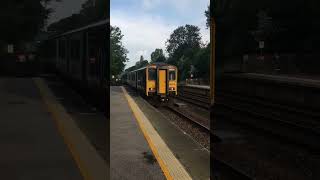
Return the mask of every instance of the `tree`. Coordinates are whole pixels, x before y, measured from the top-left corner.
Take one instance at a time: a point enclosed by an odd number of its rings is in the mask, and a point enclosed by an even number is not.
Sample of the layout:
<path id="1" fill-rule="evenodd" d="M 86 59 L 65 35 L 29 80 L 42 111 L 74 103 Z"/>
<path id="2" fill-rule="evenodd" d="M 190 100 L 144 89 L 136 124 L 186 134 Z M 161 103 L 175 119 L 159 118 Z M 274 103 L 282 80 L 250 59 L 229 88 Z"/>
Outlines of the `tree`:
<path id="1" fill-rule="evenodd" d="M 3 44 L 9 43 L 18 44 L 27 41 L 33 40 L 38 33 L 44 26 L 49 15 L 53 10 L 49 8 L 47 8 L 46 4 L 54 0 L 22 0 L 18 1 L 6 0 L 2 0 L 0 8 L 1 15 L 0 18 L 0 38 Z"/>
<path id="2" fill-rule="evenodd" d="M 138 69 L 145 66 L 149 64 L 148 60 L 142 60 L 137 62 L 136 61 L 135 69 Z"/>
<path id="3" fill-rule="evenodd" d="M 148 60 L 145 60 L 143 56 L 141 54 L 140 59 L 140 60 L 136 62 L 135 66 L 135 70 L 136 69 L 146 66 L 148 64 L 149 64 Z"/>
<path id="4" fill-rule="evenodd" d="M 107 8 L 108 4 L 106 0 L 87 0 L 82 6 L 80 13 L 83 17 L 86 24 L 93 22 L 103 19 L 105 19 L 107 16 Z"/>
<path id="5" fill-rule="evenodd" d="M 144 61 L 144 58 L 141 54 L 140 59 L 139 63 L 140 62 Z"/>
<path id="6" fill-rule="evenodd" d="M 210 10 L 210 5 L 209 5 L 207 10 L 205 11 L 206 21 L 206 27 L 209 28 L 210 28 L 211 19 L 210 15 L 211 17 Z"/>
<path id="7" fill-rule="evenodd" d="M 201 40 L 200 31 L 199 27 L 191 25 L 184 25 L 186 26 L 181 26 L 174 30 L 170 37 L 167 41 L 166 43 L 167 43 L 166 49 L 169 54 L 169 56 L 172 56 L 178 53 L 180 53 L 182 52 L 179 50 L 183 50 L 187 48 L 199 48 Z"/>
<path id="8" fill-rule="evenodd" d="M 105 19 L 107 16 L 107 9 L 108 4 L 107 1 L 103 0 L 87 0 L 82 4 L 82 8 L 78 14 L 74 14 L 68 17 L 62 19 L 57 22 L 51 24 L 48 28 L 48 30 L 58 33 L 59 33 L 74 29 L 90 24 L 97 21 Z"/>
<path id="9" fill-rule="evenodd" d="M 122 41 L 123 36 L 119 27 L 113 26 L 111 26 L 110 40 L 111 48 L 110 46 L 111 54 L 111 72 L 110 70 L 111 75 L 119 75 L 124 70 L 125 64 L 128 60 L 127 56 L 128 50 L 123 46 Z"/>
<path id="10" fill-rule="evenodd" d="M 167 61 L 170 64 L 177 65 L 179 69 L 181 79 L 183 79 L 187 77 L 189 71 L 191 66 L 194 62 L 193 63 L 194 56 L 196 53 L 201 47 L 201 41 L 200 30 L 197 26 L 189 25 L 184 25 L 186 26 L 181 26 L 174 30 L 169 39 L 167 40 L 166 45 L 166 49 L 169 54 L 169 57 Z"/>
<path id="11" fill-rule="evenodd" d="M 210 44 L 208 44 L 205 48 L 201 48 L 196 54 L 194 60 L 194 66 L 196 70 L 196 77 L 201 78 L 205 80 L 209 80 L 210 76 L 210 52 L 211 54 Z"/>
<path id="12" fill-rule="evenodd" d="M 151 53 L 151 63 L 160 62 L 165 62 L 166 60 L 166 58 L 164 54 L 162 49 L 155 49 L 155 51 Z"/>

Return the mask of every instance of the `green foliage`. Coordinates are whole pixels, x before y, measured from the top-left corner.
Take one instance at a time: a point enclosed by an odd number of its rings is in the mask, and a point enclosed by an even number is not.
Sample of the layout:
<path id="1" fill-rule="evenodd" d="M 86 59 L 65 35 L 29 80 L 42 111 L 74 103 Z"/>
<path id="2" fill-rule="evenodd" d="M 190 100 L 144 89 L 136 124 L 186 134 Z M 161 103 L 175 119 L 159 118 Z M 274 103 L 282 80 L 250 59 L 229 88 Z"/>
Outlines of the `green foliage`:
<path id="1" fill-rule="evenodd" d="M 129 72 L 140 68 L 144 67 L 149 64 L 148 60 L 144 60 L 143 57 L 144 56 L 140 56 L 140 61 L 137 61 L 135 65 L 130 67 L 125 70 L 127 72 Z"/>
<path id="2" fill-rule="evenodd" d="M 126 63 L 128 59 L 127 56 L 128 50 L 123 46 L 122 41 L 123 36 L 119 27 L 111 26 L 110 41 L 110 52 L 111 56 L 110 67 L 111 70 L 110 71 L 111 75 L 120 75 L 123 71 Z"/>
<path id="3" fill-rule="evenodd" d="M 210 5 L 209 5 L 207 10 L 205 11 L 206 21 L 206 27 L 209 28 L 210 26 L 211 20 L 210 15 L 211 17 L 210 10 Z"/>
<path id="4" fill-rule="evenodd" d="M 155 51 L 151 53 L 151 63 L 160 62 L 166 62 L 166 58 L 164 54 L 162 49 L 155 49 Z"/>
<path id="5" fill-rule="evenodd" d="M 195 77 L 201 78 L 205 80 L 209 80 L 210 74 L 210 55 L 211 51 L 210 44 L 208 44 L 205 48 L 201 48 L 196 54 L 194 60 L 194 66 L 196 70 L 195 75 Z"/>
<path id="6" fill-rule="evenodd" d="M 60 20 L 57 22 L 51 24 L 48 28 L 49 31 L 52 31 L 58 33 L 64 32 L 70 30 L 84 26 L 89 24 L 106 18 L 107 16 L 108 3 L 104 0 L 87 0 L 82 6 L 82 8 L 78 14 L 74 14 L 70 16 Z"/>
<path id="7" fill-rule="evenodd" d="M 144 61 L 144 58 L 141 54 L 140 58 L 140 62 Z"/>
<path id="8" fill-rule="evenodd" d="M 176 65 L 179 70 L 179 80 L 183 80 L 190 77 L 191 72 L 195 78 L 201 78 L 208 81 L 210 72 L 209 70 L 210 60 L 210 44 L 209 44 L 202 48 L 201 40 L 200 31 L 199 27 L 191 25 L 187 25 L 179 27 L 173 31 L 166 43 L 166 50 L 169 54 L 169 57 L 167 59 L 165 56 L 162 49 L 155 49 L 155 51 L 151 53 L 151 63 L 158 62 L 165 62 L 169 64 Z M 137 62 L 136 65 L 125 70 L 127 71 L 131 71 L 139 68 L 144 66 L 148 63 L 141 55 L 140 61 Z M 210 20 L 210 13 L 206 11 L 205 15 L 208 21 Z"/>
<path id="9" fill-rule="evenodd" d="M 180 80 L 182 80 L 190 76 L 191 65 L 194 65 L 195 55 L 201 48 L 201 40 L 200 31 L 199 27 L 191 25 L 184 25 L 186 26 L 181 26 L 174 30 L 170 37 L 167 41 L 167 44 L 166 49 L 169 54 L 169 57 L 167 61 L 170 64 L 176 65 L 179 69 L 180 75 Z"/>
<path id="10" fill-rule="evenodd" d="M 45 24 L 48 17 L 52 10 L 46 7 L 46 4 L 52 0 L 22 0 L 18 1 L 6 0 L 2 0 L 0 8 L 1 15 L 0 18 L 0 32 L 1 30 L 0 37 L 2 43 L 13 43 L 15 44 L 20 42 L 33 40 L 33 39 Z"/>
<path id="11" fill-rule="evenodd" d="M 144 60 L 143 57 L 144 56 L 140 56 L 143 58 L 139 60 L 141 61 L 136 62 L 135 69 L 138 69 L 145 66 L 149 64 L 148 60 Z"/>
<path id="12" fill-rule="evenodd" d="M 174 30 L 170 37 L 167 41 L 167 45 L 166 49 L 169 54 L 170 57 L 175 56 L 181 56 L 184 50 L 190 48 L 199 48 L 201 40 L 200 31 L 199 27 L 191 25 L 184 25 L 186 26 L 181 26 Z"/>
<path id="13" fill-rule="evenodd" d="M 80 12 L 80 15 L 82 15 L 84 19 L 83 18 L 83 22 L 88 24 L 88 23 L 97 21 L 103 19 L 107 17 L 107 1 L 105 0 L 87 0 L 82 6 L 82 8 Z"/>
<path id="14" fill-rule="evenodd" d="M 136 62 L 136 63 L 135 65 L 130 67 L 125 70 L 126 71 L 128 72 L 131 71 L 144 67 L 149 64 L 148 60 L 145 60 L 143 56 L 141 54 L 140 59 L 140 60 Z"/>

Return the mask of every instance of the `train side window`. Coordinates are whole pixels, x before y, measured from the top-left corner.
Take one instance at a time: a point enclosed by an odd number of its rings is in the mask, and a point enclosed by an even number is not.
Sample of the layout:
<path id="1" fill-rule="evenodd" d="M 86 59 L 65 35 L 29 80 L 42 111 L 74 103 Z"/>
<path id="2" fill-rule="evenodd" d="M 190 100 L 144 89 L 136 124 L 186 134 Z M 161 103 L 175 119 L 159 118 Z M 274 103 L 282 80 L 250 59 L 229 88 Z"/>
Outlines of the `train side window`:
<path id="1" fill-rule="evenodd" d="M 149 68 L 148 71 L 148 80 L 156 80 L 156 69 L 152 68 Z"/>
<path id="2" fill-rule="evenodd" d="M 176 72 L 174 71 L 169 71 L 169 80 L 176 80 Z"/>

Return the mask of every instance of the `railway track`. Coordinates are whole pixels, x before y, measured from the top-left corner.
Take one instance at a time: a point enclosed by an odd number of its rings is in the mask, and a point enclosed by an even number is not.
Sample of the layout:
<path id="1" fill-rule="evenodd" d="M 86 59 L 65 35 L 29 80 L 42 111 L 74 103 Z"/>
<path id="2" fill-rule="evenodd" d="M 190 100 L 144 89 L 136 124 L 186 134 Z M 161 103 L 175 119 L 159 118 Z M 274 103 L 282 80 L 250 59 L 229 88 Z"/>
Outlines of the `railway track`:
<path id="1" fill-rule="evenodd" d="M 214 158 L 213 173 L 214 179 L 217 180 L 229 180 L 240 179 L 249 180 L 253 179 L 239 169 L 238 169 L 234 167 L 230 164 L 229 163 L 217 158 Z M 189 123 L 193 126 L 197 128 L 201 131 L 209 135 L 210 137 L 210 127 L 207 125 L 205 125 L 195 118 L 187 113 L 183 112 L 173 105 L 172 104 L 161 106 L 152 102 L 149 102 L 150 104 L 159 109 L 160 108 L 164 108 L 170 111 Z M 214 142 L 221 141 L 218 136 L 217 136 L 212 133 L 211 136 L 211 141 Z M 197 96 L 199 97 L 203 97 L 203 99 L 207 98 L 203 95 Z M 191 96 L 197 94 L 195 93 L 190 93 Z M 195 102 L 198 100 L 195 100 L 191 102 Z M 195 104 L 200 104 L 198 103 L 192 103 Z M 201 101 L 204 102 L 204 100 Z"/>
<path id="2" fill-rule="evenodd" d="M 176 108 L 171 105 L 166 105 L 168 106 L 164 106 L 164 107 L 173 112 L 179 116 L 185 119 L 197 127 L 204 131 L 208 133 L 210 133 L 210 127 L 203 124 L 198 121 L 194 118 L 185 113 L 178 110 L 178 108 Z"/>
<path id="3" fill-rule="evenodd" d="M 215 116 L 220 120 L 227 120 L 231 122 L 245 127 L 250 131 L 265 135 L 274 139 L 277 141 L 292 145 L 295 147 L 303 148 L 311 152 L 318 152 L 320 145 L 318 141 L 320 137 L 320 125 L 319 121 L 320 117 L 320 110 L 310 108 L 305 104 L 291 104 L 261 97 L 257 97 L 250 94 L 241 93 L 241 94 L 226 90 L 219 90 L 216 95 L 216 103 L 214 109 Z M 242 167 L 234 167 L 227 162 L 216 159 L 214 161 L 215 179 L 255 179 L 251 178 L 241 171 Z M 202 103 L 206 108 L 205 93 L 198 93 L 194 90 L 190 91 L 186 90 L 180 94 L 179 100 L 180 99 L 185 101 L 200 106 Z M 231 176 L 224 176 L 229 174 Z M 251 166 L 249 163 L 248 168 Z"/>
<path id="4" fill-rule="evenodd" d="M 320 136 L 320 125 L 318 121 L 320 114 L 315 112 L 309 111 L 305 109 L 297 107 L 293 105 L 283 105 L 247 95 L 239 95 L 230 93 L 217 95 L 215 108 L 214 110 L 217 117 L 227 119 L 235 122 L 244 124 L 249 127 L 261 130 L 268 134 L 282 138 L 287 139 L 287 141 L 298 145 L 306 146 L 312 149 L 319 149 L 320 145 L 317 143 Z"/>
<path id="5" fill-rule="evenodd" d="M 194 86 L 184 86 L 180 85 L 178 88 L 178 94 L 177 98 L 183 101 L 199 106 L 205 109 L 209 109 L 210 107 L 210 99 L 209 101 L 210 93 L 210 89 L 206 88 L 201 88 Z"/>
<path id="6" fill-rule="evenodd" d="M 218 118 L 220 117 L 240 123 L 246 124 L 253 128 L 260 129 L 268 133 L 284 138 L 286 138 L 294 143 L 310 146 L 312 148 L 320 149 L 320 144 L 317 143 L 317 140 L 320 135 L 320 124 L 318 120 L 320 119 L 320 113 L 317 113 L 317 110 L 311 110 L 297 105 L 278 103 L 280 102 L 272 102 L 271 100 L 263 99 L 246 94 L 237 94 L 232 92 L 220 91 L 216 95 L 215 114 Z M 209 108 L 209 89 L 205 88 L 200 88 L 193 86 L 180 86 L 178 99 L 202 107 L 206 109 Z"/>
<path id="7" fill-rule="evenodd" d="M 217 158 L 214 158 L 213 171 L 213 175 L 215 180 L 232 180 L 236 179 L 247 180 L 251 180 L 254 178 L 251 178 L 246 174 L 239 169 L 236 168 L 224 161 Z M 210 128 L 198 122 L 196 119 L 189 116 L 187 114 L 180 111 L 176 108 L 171 106 L 164 106 L 168 109 L 176 114 L 189 122 L 207 133 L 210 133 Z M 217 141 L 219 138 L 213 134 L 212 135 L 213 141 Z"/>

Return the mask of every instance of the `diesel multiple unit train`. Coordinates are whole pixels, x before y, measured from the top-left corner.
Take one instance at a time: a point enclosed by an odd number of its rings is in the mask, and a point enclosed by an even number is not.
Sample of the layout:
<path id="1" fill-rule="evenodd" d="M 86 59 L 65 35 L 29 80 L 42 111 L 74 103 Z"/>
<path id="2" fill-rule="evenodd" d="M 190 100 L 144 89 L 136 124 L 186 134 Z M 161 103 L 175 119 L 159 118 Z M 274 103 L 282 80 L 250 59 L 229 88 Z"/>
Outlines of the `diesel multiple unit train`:
<path id="1" fill-rule="evenodd" d="M 109 60 L 107 55 L 109 51 L 109 26 L 110 28 L 109 20 L 103 20 L 90 25 L 54 36 L 49 39 L 47 43 L 50 48 L 50 52 L 54 52 L 51 59 L 51 65 L 53 65 L 60 75 L 84 94 L 88 101 L 96 105 L 105 112 L 107 111 L 107 107 L 109 90 L 108 86 L 109 74 L 108 64 Z"/>
<path id="2" fill-rule="evenodd" d="M 177 94 L 177 67 L 175 66 L 163 63 L 154 63 L 133 71 L 127 72 L 122 76 L 124 82 L 145 95 L 145 96 L 150 97 L 157 98 L 157 97 L 161 99 L 161 101 L 168 101 L 170 96 L 176 96 Z"/>

